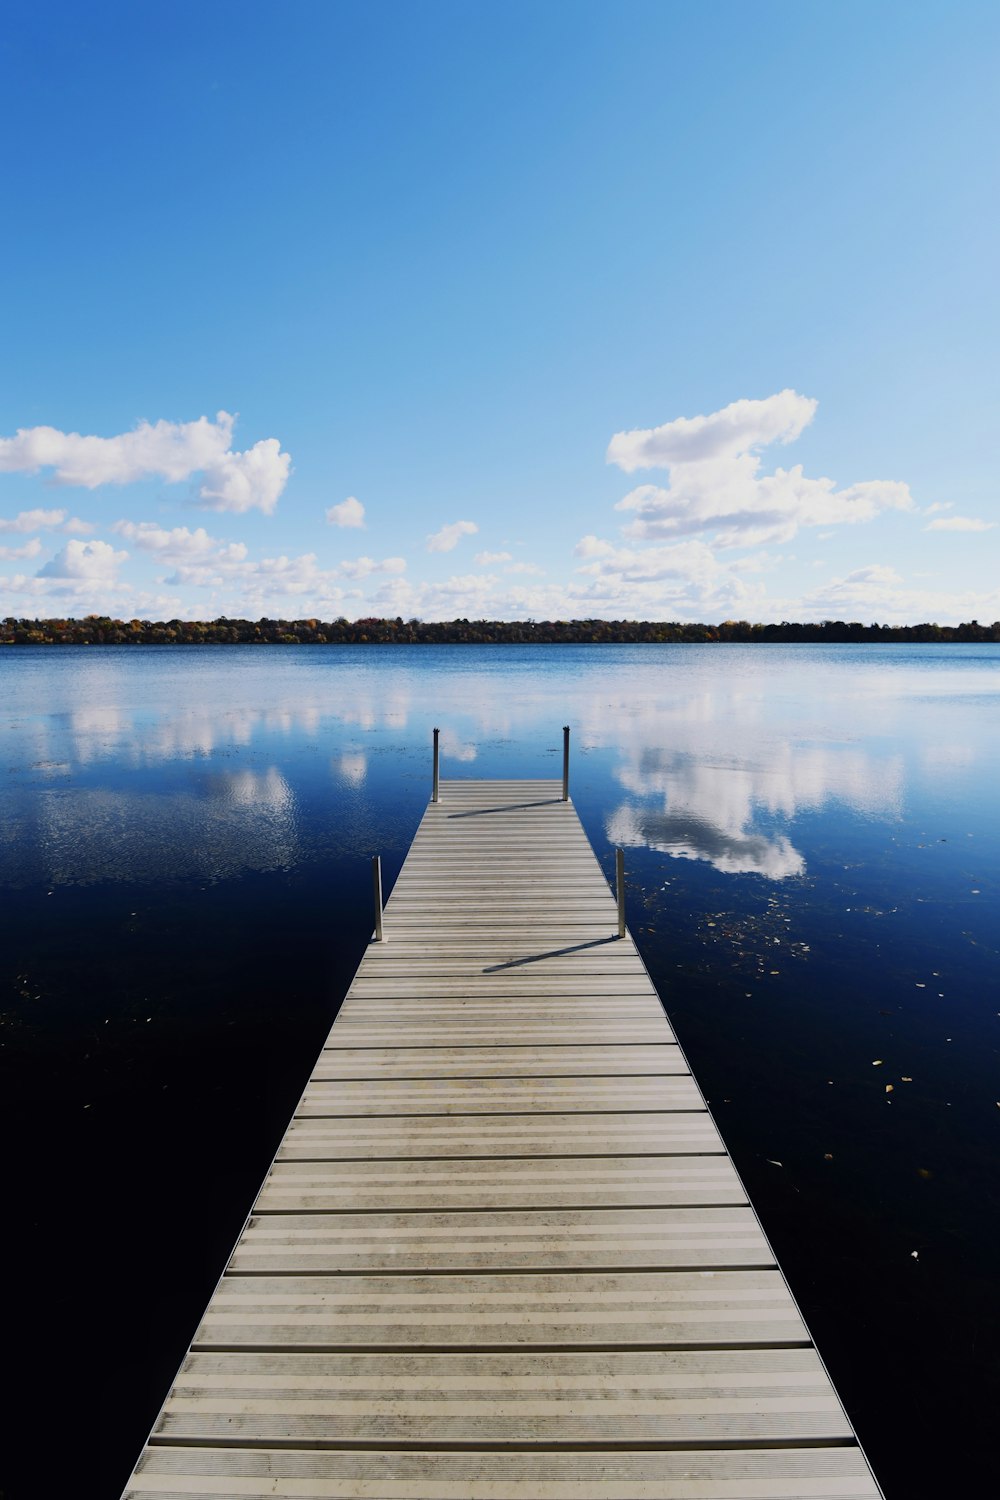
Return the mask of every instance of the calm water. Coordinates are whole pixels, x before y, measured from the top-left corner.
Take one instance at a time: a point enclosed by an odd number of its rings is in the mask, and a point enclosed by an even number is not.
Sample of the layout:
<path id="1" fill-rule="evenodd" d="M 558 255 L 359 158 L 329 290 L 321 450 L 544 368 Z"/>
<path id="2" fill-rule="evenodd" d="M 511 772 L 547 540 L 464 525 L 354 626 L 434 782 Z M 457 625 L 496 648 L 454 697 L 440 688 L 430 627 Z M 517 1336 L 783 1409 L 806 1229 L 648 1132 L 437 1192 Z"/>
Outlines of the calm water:
<path id="1" fill-rule="evenodd" d="M 142 1444 L 363 949 L 370 925 L 368 856 L 378 851 L 391 884 L 429 794 L 431 725 L 441 725 L 444 776 L 560 775 L 562 724 L 573 727 L 572 796 L 607 873 L 616 843 L 626 847 L 629 923 L 889 1499 L 973 1491 L 976 1459 L 991 1452 L 997 1396 L 996 1315 L 1000 851 L 995 750 L 1000 742 L 1000 647 L 650 647 L 18 649 L 0 655 L 0 1013 L 11 1221 L 19 1258 L 8 1280 L 8 1357 L 22 1405 L 0 1459 L 4 1500 L 41 1493 L 30 1442 L 40 1434 L 51 1473 L 64 1466 L 73 1495 L 116 1496 Z"/>

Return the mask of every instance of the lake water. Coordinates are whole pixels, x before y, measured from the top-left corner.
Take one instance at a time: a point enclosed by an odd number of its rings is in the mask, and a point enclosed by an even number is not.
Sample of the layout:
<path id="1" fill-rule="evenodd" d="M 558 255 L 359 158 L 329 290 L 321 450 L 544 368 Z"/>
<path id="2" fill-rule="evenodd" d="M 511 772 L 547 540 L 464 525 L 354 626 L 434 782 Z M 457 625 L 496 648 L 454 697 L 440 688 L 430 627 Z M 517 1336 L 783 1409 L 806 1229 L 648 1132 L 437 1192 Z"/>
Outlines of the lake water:
<path id="1" fill-rule="evenodd" d="M 390 887 L 429 795 L 431 726 L 442 726 L 443 776 L 559 776 L 563 723 L 572 726 L 571 794 L 605 872 L 625 848 L 630 927 L 888 1497 L 973 1492 L 977 1458 L 992 1460 L 997 1384 L 1000 893 L 1000 646 L 691 647 L 21 648 L 0 654 L 0 1006 L 9 1203 L 20 1257 L 9 1277 L 8 1358 L 22 1406 L 1 1461 L 4 1500 L 39 1494 L 37 1438 L 48 1466 L 65 1464 L 74 1496 L 116 1496 L 146 1436 L 357 963 L 371 927 L 369 856 L 379 851 Z"/>

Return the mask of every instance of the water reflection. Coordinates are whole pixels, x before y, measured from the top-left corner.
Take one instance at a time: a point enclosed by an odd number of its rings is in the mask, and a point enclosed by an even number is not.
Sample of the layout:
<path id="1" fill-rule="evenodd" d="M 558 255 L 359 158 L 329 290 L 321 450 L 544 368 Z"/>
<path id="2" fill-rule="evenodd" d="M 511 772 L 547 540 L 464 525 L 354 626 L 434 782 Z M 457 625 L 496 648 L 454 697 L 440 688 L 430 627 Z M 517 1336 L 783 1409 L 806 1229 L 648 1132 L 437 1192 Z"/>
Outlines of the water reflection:
<path id="1" fill-rule="evenodd" d="M 289 868 L 299 859 L 299 846 L 295 800 L 285 777 L 273 766 L 261 772 L 248 769 L 210 774 L 196 790 L 148 792 L 107 788 L 78 788 L 72 795 L 43 793 L 37 800 L 37 822 L 18 850 L 12 843 L 7 850 L 12 856 L 32 851 L 36 877 L 53 884 L 193 877 L 216 880 L 245 871 L 265 871 Z M 18 868 L 0 872 L 13 883 L 27 871 L 22 860 Z"/>
<path id="2" fill-rule="evenodd" d="M 345 783 L 353 788 L 359 788 L 364 782 L 367 775 L 367 757 L 361 752 L 343 753 L 335 764 L 336 773 Z"/>
<path id="3" fill-rule="evenodd" d="M 675 857 L 707 861 L 720 871 L 733 874 L 755 873 L 777 880 L 805 873 L 805 859 L 787 832 L 761 826 L 836 802 L 866 817 L 895 822 L 901 814 L 905 776 L 904 760 L 898 752 L 878 757 L 852 744 L 820 745 L 776 738 L 754 699 L 702 694 L 660 710 L 630 715 L 626 740 L 590 719 L 587 744 L 615 743 L 621 757 L 614 776 L 630 795 L 605 817 L 608 841 L 623 846 L 648 846 Z"/>
<path id="4" fill-rule="evenodd" d="M 626 803 L 619 807 L 607 820 L 606 829 L 609 841 L 620 847 L 649 847 L 675 857 L 708 861 L 721 871 L 734 874 L 755 873 L 777 880 L 805 873 L 805 861 L 785 835 L 773 836 L 726 829 L 688 810 L 658 812 L 654 809 Z"/>
<path id="5" fill-rule="evenodd" d="M 442 757 L 464 763 L 469 763 L 476 760 L 478 752 L 476 745 L 461 738 L 450 728 L 443 728 L 440 737 L 440 749 Z"/>
<path id="6" fill-rule="evenodd" d="M 96 879 L 129 866 L 139 875 L 273 868 L 310 855 L 318 836 L 315 814 L 297 823 L 293 807 L 320 780 L 332 827 L 362 786 L 388 811 L 430 772 L 430 725 L 440 724 L 443 776 L 557 775 L 561 723 L 573 724 L 573 785 L 588 794 L 610 841 L 706 862 L 728 874 L 754 873 L 777 881 L 804 873 L 809 855 L 801 815 L 839 807 L 866 819 L 894 825 L 916 794 L 969 795 L 988 758 L 984 708 L 998 687 L 988 659 L 939 653 L 928 666 L 913 654 L 612 648 L 492 651 L 472 648 L 286 653 L 235 649 L 193 653 L 47 652 L 6 657 L 0 755 L 11 774 L 0 786 L 0 878 Z M 330 774 L 344 801 L 329 796 Z"/>
<path id="7" fill-rule="evenodd" d="M 373 681 L 361 687 L 356 681 L 352 682 L 349 694 L 339 695 L 334 704 L 326 703 L 327 712 L 333 712 L 340 723 L 356 726 L 369 732 L 382 727 L 395 730 L 405 729 L 410 719 L 412 695 L 408 687 L 400 682 L 398 674 L 390 673 L 382 691 Z"/>

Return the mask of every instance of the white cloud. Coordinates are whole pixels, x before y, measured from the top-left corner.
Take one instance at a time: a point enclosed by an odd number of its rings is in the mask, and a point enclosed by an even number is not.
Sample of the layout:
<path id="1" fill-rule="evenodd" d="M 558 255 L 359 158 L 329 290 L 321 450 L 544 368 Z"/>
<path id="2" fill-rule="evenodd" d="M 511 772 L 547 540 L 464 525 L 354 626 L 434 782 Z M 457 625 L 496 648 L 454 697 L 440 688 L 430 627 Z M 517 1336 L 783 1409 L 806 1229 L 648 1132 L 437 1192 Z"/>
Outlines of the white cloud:
<path id="1" fill-rule="evenodd" d="M 193 531 L 186 527 L 175 527 L 169 530 L 160 527 L 154 522 L 133 522 L 121 519 L 112 526 L 111 530 L 124 537 L 142 550 L 151 552 L 166 560 L 205 556 L 221 544 L 200 527 Z"/>
<path id="2" fill-rule="evenodd" d="M 505 573 L 511 575 L 519 575 L 544 576 L 546 570 L 535 564 L 526 561 L 522 562 L 514 562 L 510 566 L 503 568 Z"/>
<path id="3" fill-rule="evenodd" d="M 344 562 L 330 569 L 319 567 L 315 553 L 250 560 L 244 543 L 232 543 L 202 555 L 195 553 L 178 559 L 176 570 L 163 581 L 170 587 L 187 587 L 207 591 L 211 603 L 194 612 L 204 618 L 210 607 L 224 614 L 252 617 L 261 612 L 272 612 L 276 600 L 287 599 L 297 614 L 327 616 L 341 613 L 346 599 L 362 597 L 357 589 L 350 593 L 344 588 L 344 580 L 363 580 L 372 575 L 384 575 L 396 582 L 407 567 L 404 557 L 389 557 L 379 560 L 366 557 Z"/>
<path id="4" fill-rule="evenodd" d="M 482 551 L 475 554 L 473 560 L 476 565 L 485 567 L 501 563 L 512 561 L 512 554 L 505 551 L 494 552 L 488 551 Z"/>
<path id="5" fill-rule="evenodd" d="M 41 543 L 39 539 L 33 538 L 20 547 L 12 547 L 0 546 L 0 559 L 7 560 L 29 559 L 38 555 L 41 550 Z"/>
<path id="6" fill-rule="evenodd" d="M 573 553 L 583 560 L 577 571 L 591 582 L 573 591 L 572 602 L 577 616 L 644 618 L 656 620 L 686 618 L 709 619 L 747 610 L 750 603 L 762 597 L 763 585 L 745 582 L 733 567 L 723 564 L 704 540 L 689 538 L 682 541 L 635 548 L 618 546 L 590 534 L 578 541 Z M 760 558 L 760 567 L 740 570 L 745 572 L 764 571 L 770 560 Z"/>
<path id="7" fill-rule="evenodd" d="M 593 536 L 585 536 L 574 549 L 575 555 L 589 559 L 577 571 L 594 576 L 612 576 L 623 581 L 656 581 L 673 577 L 702 582 L 714 579 L 723 569 L 710 548 L 698 539 L 640 549 L 616 547 Z"/>
<path id="8" fill-rule="evenodd" d="M 342 562 L 336 570 L 341 576 L 352 579 L 363 578 L 373 573 L 381 572 L 397 575 L 405 572 L 407 564 L 405 558 L 394 556 L 378 561 L 368 557 L 362 557 L 353 561 Z"/>
<path id="9" fill-rule="evenodd" d="M 491 575 L 467 574 L 465 575 L 453 575 L 447 580 L 434 586 L 432 591 L 441 598 L 482 599 L 497 580 Z"/>
<path id="10" fill-rule="evenodd" d="M 664 468 L 734 456 L 779 441 L 786 444 L 798 437 L 814 416 L 818 403 L 789 389 L 763 400 L 739 400 L 710 415 L 676 419 L 653 429 L 639 429 L 615 434 L 608 448 L 607 461 L 629 472 L 642 468 Z"/>
<path id="11" fill-rule="evenodd" d="M 238 542 L 221 545 L 215 556 L 215 561 L 220 565 L 234 565 L 242 562 L 246 559 L 248 551 L 246 544 Z"/>
<path id="12" fill-rule="evenodd" d="M 749 554 L 741 558 L 730 561 L 727 565 L 730 571 L 734 573 L 757 573 L 772 572 L 786 561 L 794 561 L 793 557 L 786 558 L 784 554 L 776 554 L 763 551 L 755 554 Z M 819 562 L 817 566 L 827 566 L 826 562 Z"/>
<path id="13" fill-rule="evenodd" d="M 479 528 L 475 523 L 465 520 L 460 520 L 454 523 L 444 526 L 436 533 L 427 537 L 426 550 L 430 552 L 445 552 L 453 550 L 462 536 L 476 534 Z"/>
<path id="14" fill-rule="evenodd" d="M 587 534 L 576 544 L 573 550 L 575 556 L 581 557 L 608 556 L 613 554 L 615 550 L 613 544 L 592 534 Z"/>
<path id="15" fill-rule="evenodd" d="M 876 564 L 857 569 L 794 601 L 774 601 L 773 618 L 795 618 L 808 620 L 836 618 L 896 624 L 908 624 L 930 621 L 946 624 L 974 619 L 993 620 L 1000 617 L 1000 588 L 985 592 L 970 590 L 956 592 L 909 585 L 893 567 Z"/>
<path id="16" fill-rule="evenodd" d="M 349 496 L 343 501 L 328 508 L 325 513 L 328 523 L 343 528 L 363 528 L 365 523 L 365 507 L 355 496 Z"/>
<path id="17" fill-rule="evenodd" d="M 63 432 L 47 426 L 19 430 L 14 438 L 0 439 L 0 472 L 33 472 L 52 467 L 56 482 L 93 489 L 107 483 L 123 484 L 154 475 L 175 483 L 217 461 L 230 447 L 234 417 L 220 411 L 214 424 L 204 417 L 186 424 L 140 421 L 133 431 L 108 438 Z"/>
<path id="18" fill-rule="evenodd" d="M 846 575 L 843 579 L 834 581 L 837 587 L 853 587 L 857 585 L 897 585 L 903 582 L 900 574 L 891 566 L 874 564 L 857 569 Z"/>
<path id="19" fill-rule="evenodd" d="M 13 438 L 0 438 L 0 472 L 35 473 L 44 468 L 52 469 L 55 482 L 93 489 L 105 484 L 126 484 L 154 476 L 175 484 L 201 471 L 205 475 L 198 492 L 199 501 L 210 508 L 240 512 L 253 508 L 271 512 L 287 481 L 292 460 L 275 438 L 264 439 L 242 453 L 230 451 L 235 417 L 221 410 L 213 422 L 203 416 L 190 423 L 140 422 L 133 431 L 108 438 L 64 432 L 47 426 L 19 430 Z"/>
<path id="20" fill-rule="evenodd" d="M 864 481 L 837 491 L 833 479 L 806 477 L 801 465 L 761 475 L 759 449 L 774 442 L 792 442 L 812 419 L 817 403 L 788 390 L 762 401 L 738 401 L 709 416 L 677 420 L 656 429 L 615 434 L 607 458 L 627 471 L 642 467 L 666 467 L 671 475 L 668 486 L 640 485 L 618 502 L 616 509 L 634 514 L 622 531 L 632 540 L 659 540 L 711 531 L 717 548 L 740 547 L 788 542 L 802 526 L 826 526 L 869 521 L 885 510 L 915 508 L 907 484 L 895 481 Z"/>
<path id="21" fill-rule="evenodd" d="M 79 619 L 88 614 L 111 614 L 121 618 L 204 618 L 176 595 L 155 594 L 97 575 L 85 577 L 42 576 L 21 574 L 0 576 L 0 593 L 31 602 L 35 611 L 43 609 L 54 599 L 69 601 L 72 616 Z"/>
<path id="22" fill-rule="evenodd" d="M 927 531 L 967 533 L 978 533 L 993 529 L 998 523 L 960 516 L 936 519 L 923 528 Z"/>
<path id="23" fill-rule="evenodd" d="M 287 482 L 291 467 L 290 454 L 281 452 L 278 439 L 270 438 L 260 441 L 247 451 L 225 453 L 205 469 L 205 478 L 199 490 L 200 501 L 208 508 L 239 513 L 258 508 L 268 514 L 272 512 Z"/>
<path id="24" fill-rule="evenodd" d="M 43 529 L 53 529 L 66 522 L 67 512 L 63 509 L 34 509 L 22 511 L 14 518 L 0 518 L 0 532 L 26 533 Z"/>
<path id="25" fill-rule="evenodd" d="M 117 569 L 128 556 L 126 551 L 116 551 L 109 543 L 102 541 L 85 542 L 70 540 L 60 552 L 40 569 L 36 575 L 39 579 L 55 578 L 104 583 L 114 581 Z"/>

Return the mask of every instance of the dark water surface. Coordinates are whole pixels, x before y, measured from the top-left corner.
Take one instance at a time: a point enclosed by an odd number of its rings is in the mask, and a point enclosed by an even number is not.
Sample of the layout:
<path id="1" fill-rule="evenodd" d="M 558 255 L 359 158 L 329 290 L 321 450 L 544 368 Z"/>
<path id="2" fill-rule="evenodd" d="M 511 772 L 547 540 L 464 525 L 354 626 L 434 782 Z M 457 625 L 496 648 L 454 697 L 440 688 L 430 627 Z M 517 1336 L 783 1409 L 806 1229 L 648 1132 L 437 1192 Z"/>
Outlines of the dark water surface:
<path id="1" fill-rule="evenodd" d="M 629 923 L 809 1324 L 889 1498 L 981 1492 L 980 1465 L 992 1467 L 997 1404 L 1000 854 L 996 759 L 1000 736 L 1000 647 L 705 647 L 17 648 L 0 653 L 0 1035 L 5 1116 L 5 1344 L 15 1412 L 0 1452 L 3 1500 L 45 1494 L 117 1497 L 166 1393 L 358 961 L 371 926 L 368 856 L 379 851 L 391 887 L 429 794 L 431 725 L 441 725 L 444 776 L 560 775 L 562 724 L 573 726 L 572 796 L 605 871 L 626 847 Z"/>

